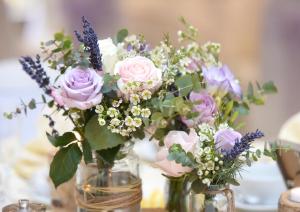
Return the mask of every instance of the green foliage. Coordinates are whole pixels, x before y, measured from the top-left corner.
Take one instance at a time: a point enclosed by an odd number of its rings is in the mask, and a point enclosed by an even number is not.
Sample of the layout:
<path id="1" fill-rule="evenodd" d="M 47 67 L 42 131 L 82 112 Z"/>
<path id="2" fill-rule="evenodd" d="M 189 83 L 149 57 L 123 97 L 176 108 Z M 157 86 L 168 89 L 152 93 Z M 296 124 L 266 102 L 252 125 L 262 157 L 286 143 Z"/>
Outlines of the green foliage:
<path id="1" fill-rule="evenodd" d="M 55 136 L 55 137 L 51 135 L 48 133 L 47 132 L 47 137 L 50 142 L 51 142 L 53 146 L 57 147 L 61 147 L 65 146 L 74 141 L 77 140 L 73 132 L 67 132 L 65 133 L 61 136 Z"/>
<path id="2" fill-rule="evenodd" d="M 263 93 L 266 94 L 271 94 L 276 93 L 278 92 L 277 88 L 274 83 L 275 82 L 270 81 L 265 83 L 264 83 L 262 87 Z"/>
<path id="3" fill-rule="evenodd" d="M 112 167 L 121 147 L 121 145 L 117 145 L 119 146 L 114 146 L 116 147 L 101 150 L 97 150 L 96 152 L 96 156 L 99 164 L 98 163 L 98 167 L 99 165 L 103 167 Z"/>
<path id="4" fill-rule="evenodd" d="M 74 175 L 77 169 L 77 167 L 81 160 L 82 156 L 82 154 L 79 147 L 77 143 L 73 143 L 66 147 L 61 148 L 55 155 L 51 163 L 50 168 L 50 172 L 49 174 L 56 188 L 63 183 L 71 179 Z"/>
<path id="5" fill-rule="evenodd" d="M 35 109 L 36 107 L 36 103 L 35 99 L 32 99 L 28 104 L 28 108 L 31 109 Z"/>
<path id="6" fill-rule="evenodd" d="M 128 35 L 128 30 L 126 29 L 122 29 L 118 31 L 116 39 L 117 43 L 120 43 L 124 41 L 124 40 Z"/>
<path id="7" fill-rule="evenodd" d="M 184 148 L 183 150 L 180 144 L 174 144 L 169 150 L 168 160 L 173 160 L 177 163 L 181 164 L 183 166 L 187 166 L 193 168 L 195 164 L 194 160 L 193 159 L 193 154 L 189 152 L 185 152 Z"/>
<path id="8" fill-rule="evenodd" d="M 110 148 L 115 147 L 125 142 L 125 138 L 123 137 L 119 134 L 113 133 L 108 129 L 107 130 L 107 126 L 100 126 L 98 122 L 98 118 L 95 114 L 88 122 L 85 127 L 85 131 L 84 135 L 93 150 L 101 150 Z"/>
<path id="9" fill-rule="evenodd" d="M 89 143 L 85 140 L 81 142 L 82 146 L 83 157 L 86 164 L 94 162 L 93 161 L 93 157 L 91 148 Z"/>
<path id="10" fill-rule="evenodd" d="M 196 179 L 198 180 L 194 180 L 191 185 L 191 189 L 192 189 L 194 193 L 198 194 L 204 192 L 207 187 L 205 184 L 203 184 L 201 179 Z"/>
<path id="11" fill-rule="evenodd" d="M 175 84 L 177 87 L 181 96 L 186 96 L 192 91 L 193 87 L 193 85 L 192 76 L 188 74 L 185 75 L 176 79 Z"/>
<path id="12" fill-rule="evenodd" d="M 117 89 L 117 81 L 119 78 L 119 76 L 113 76 L 109 74 L 105 73 L 103 77 L 104 83 L 103 88 L 102 86 L 102 91 L 104 94 L 108 93 L 112 91 L 116 91 Z"/>

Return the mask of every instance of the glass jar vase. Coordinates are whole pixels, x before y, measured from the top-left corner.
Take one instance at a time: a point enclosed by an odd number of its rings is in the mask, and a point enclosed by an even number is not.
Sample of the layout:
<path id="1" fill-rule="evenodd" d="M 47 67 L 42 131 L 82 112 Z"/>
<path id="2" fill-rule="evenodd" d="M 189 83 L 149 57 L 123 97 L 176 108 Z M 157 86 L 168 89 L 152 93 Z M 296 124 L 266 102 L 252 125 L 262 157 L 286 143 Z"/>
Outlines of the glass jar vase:
<path id="1" fill-rule="evenodd" d="M 202 193 L 196 194 L 192 192 L 190 193 L 189 204 L 189 211 L 192 212 L 233 212 L 235 211 L 234 200 L 234 196 L 232 191 L 228 186 L 212 185 L 211 184 L 206 191 Z"/>
<path id="2" fill-rule="evenodd" d="M 76 193 L 75 197 L 78 208 L 78 212 L 112 211 L 115 212 L 133 212 L 140 211 L 140 204 L 142 197 L 141 181 L 139 177 L 137 160 L 133 157 L 128 157 L 123 159 L 115 161 L 113 167 L 107 168 L 99 168 L 96 161 L 87 165 L 83 164 L 80 165 L 77 172 L 76 183 Z"/>

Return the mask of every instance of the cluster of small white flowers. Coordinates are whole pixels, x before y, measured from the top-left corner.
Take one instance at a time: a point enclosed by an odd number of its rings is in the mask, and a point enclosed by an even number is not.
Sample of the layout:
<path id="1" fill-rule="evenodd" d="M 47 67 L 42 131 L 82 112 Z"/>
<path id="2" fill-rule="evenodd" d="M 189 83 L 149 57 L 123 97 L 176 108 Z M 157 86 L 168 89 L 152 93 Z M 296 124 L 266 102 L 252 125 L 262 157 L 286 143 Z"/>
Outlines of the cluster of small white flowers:
<path id="1" fill-rule="evenodd" d="M 139 104 L 141 99 L 144 100 L 151 98 L 151 92 L 147 90 L 143 90 L 140 95 L 136 94 L 130 94 L 130 100 L 131 104 L 127 110 L 121 111 L 119 108 L 122 103 L 122 100 L 112 100 L 112 106 L 106 109 L 101 105 L 97 105 L 95 111 L 98 115 L 98 121 L 100 126 L 104 126 L 104 125 L 108 124 L 107 128 L 111 130 L 111 132 L 120 134 L 123 136 L 129 136 L 131 132 L 135 132 L 138 128 L 142 126 L 144 118 L 149 118 L 151 115 L 151 111 L 148 107 L 142 108 Z"/>
<path id="2" fill-rule="evenodd" d="M 219 130 L 228 129 L 230 128 L 228 124 L 229 123 L 224 122 L 226 123 L 221 123 L 218 128 Z"/>
<path id="3" fill-rule="evenodd" d="M 155 47 L 150 53 L 151 60 L 153 61 L 155 65 L 163 70 L 163 65 L 168 64 L 169 60 L 169 54 L 171 51 L 172 46 L 168 46 L 165 42 L 161 42 L 159 46 Z"/>
<path id="4" fill-rule="evenodd" d="M 201 132 L 207 134 L 214 135 L 216 133 L 216 129 L 212 126 L 206 123 L 203 123 L 198 126 L 199 130 L 199 132 Z"/>

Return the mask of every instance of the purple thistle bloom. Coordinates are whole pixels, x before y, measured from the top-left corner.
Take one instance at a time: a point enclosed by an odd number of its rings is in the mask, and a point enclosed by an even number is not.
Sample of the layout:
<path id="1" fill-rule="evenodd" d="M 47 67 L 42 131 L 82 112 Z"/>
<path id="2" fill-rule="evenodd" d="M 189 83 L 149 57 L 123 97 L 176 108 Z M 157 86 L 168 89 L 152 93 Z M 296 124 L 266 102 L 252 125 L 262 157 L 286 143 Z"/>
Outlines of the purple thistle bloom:
<path id="1" fill-rule="evenodd" d="M 236 141 L 235 144 L 231 150 L 227 152 L 225 152 L 225 160 L 233 160 L 237 158 L 240 154 L 250 149 L 251 142 L 252 142 L 256 139 L 263 137 L 265 135 L 260 130 L 256 130 L 255 132 L 245 134 L 241 139 Z"/>
<path id="2" fill-rule="evenodd" d="M 19 61 L 22 66 L 23 70 L 39 85 L 39 87 L 43 89 L 46 94 L 50 95 L 51 91 L 50 86 L 49 87 L 50 80 L 42 66 L 41 67 L 40 56 L 38 55 L 37 54 L 35 62 L 30 56 L 20 58 Z"/>
<path id="3" fill-rule="evenodd" d="M 90 54 L 90 63 L 91 63 L 93 68 L 97 70 L 101 70 L 102 66 L 102 60 L 100 50 L 98 44 L 98 39 L 96 34 L 90 23 L 86 20 L 84 16 L 82 17 L 83 27 L 83 36 L 77 31 L 75 31 L 75 34 L 79 42 L 83 43 L 86 49 Z"/>

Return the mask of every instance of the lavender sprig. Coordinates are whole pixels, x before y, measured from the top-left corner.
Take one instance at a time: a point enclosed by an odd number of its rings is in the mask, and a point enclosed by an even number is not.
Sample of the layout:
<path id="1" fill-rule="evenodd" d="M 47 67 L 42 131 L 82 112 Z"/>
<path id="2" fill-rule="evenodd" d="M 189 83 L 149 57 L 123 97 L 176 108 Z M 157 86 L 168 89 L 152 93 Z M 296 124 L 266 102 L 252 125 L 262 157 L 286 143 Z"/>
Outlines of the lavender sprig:
<path id="1" fill-rule="evenodd" d="M 96 34 L 90 23 L 86 20 L 84 16 L 82 17 L 83 27 L 83 35 L 82 35 L 77 31 L 75 31 L 75 34 L 79 42 L 83 43 L 86 49 L 90 54 L 90 63 L 91 63 L 93 68 L 97 70 L 101 70 L 102 66 L 100 49 L 99 48 L 98 43 L 98 39 Z"/>
<path id="2" fill-rule="evenodd" d="M 233 160 L 237 158 L 240 154 L 250 149 L 251 142 L 252 142 L 256 139 L 263 137 L 265 135 L 260 130 L 256 130 L 255 132 L 248 133 L 243 136 L 239 141 L 237 141 L 231 150 L 225 154 L 225 160 Z"/>
<path id="3" fill-rule="evenodd" d="M 22 66 L 23 70 L 39 85 L 39 87 L 43 89 L 46 94 L 50 95 L 51 91 L 49 84 L 50 83 L 50 79 L 47 75 L 41 64 L 40 57 L 38 54 L 35 61 L 30 57 L 29 56 L 23 57 L 20 58 L 19 61 Z"/>

